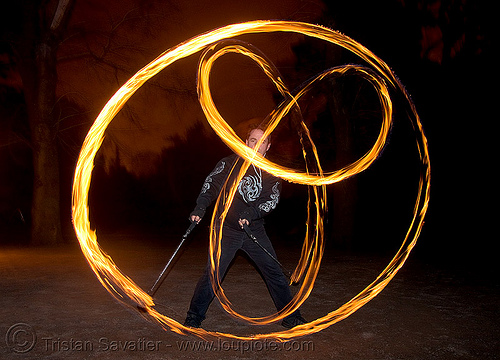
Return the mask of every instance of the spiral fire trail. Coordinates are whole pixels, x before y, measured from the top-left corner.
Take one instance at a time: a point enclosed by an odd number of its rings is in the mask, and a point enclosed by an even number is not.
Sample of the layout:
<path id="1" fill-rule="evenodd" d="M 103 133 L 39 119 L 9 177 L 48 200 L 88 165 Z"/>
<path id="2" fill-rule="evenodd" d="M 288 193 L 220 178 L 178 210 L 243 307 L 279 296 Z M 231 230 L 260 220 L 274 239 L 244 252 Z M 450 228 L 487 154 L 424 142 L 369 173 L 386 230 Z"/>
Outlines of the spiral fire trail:
<path id="1" fill-rule="evenodd" d="M 134 308 L 138 306 L 146 309 L 146 316 L 157 321 L 165 328 L 178 333 L 190 333 L 203 337 L 215 336 L 245 340 L 272 339 L 285 341 L 297 337 L 317 332 L 347 317 L 376 296 L 390 281 L 403 265 L 415 245 L 421 230 L 428 205 L 430 193 L 430 166 L 427 143 L 420 120 L 415 107 L 404 87 L 384 62 L 363 46 L 348 37 L 337 32 L 320 26 L 305 23 L 284 21 L 253 21 L 223 27 L 192 38 L 165 52 L 137 73 L 115 93 L 102 110 L 89 131 L 82 147 L 74 174 L 72 211 L 74 228 L 84 255 L 103 286 L 119 301 Z M 270 162 L 245 145 L 223 119 L 209 95 L 209 76 L 211 63 L 228 51 L 237 51 L 256 62 L 283 95 L 284 100 L 270 116 L 266 133 L 271 133 L 283 117 L 296 106 L 297 101 L 314 83 L 315 79 L 294 96 L 288 91 L 280 78 L 273 75 L 272 67 L 263 58 L 240 47 L 231 47 L 201 61 L 198 74 L 199 99 L 208 121 L 214 130 L 231 149 L 246 160 L 246 168 L 252 163 L 266 171 L 291 182 L 311 186 L 314 195 L 311 199 L 316 205 L 315 213 L 311 217 L 315 218 L 314 240 L 306 243 L 297 271 L 303 274 L 303 284 L 294 299 L 281 313 L 258 319 L 248 318 L 234 312 L 221 290 L 217 292 L 221 302 L 230 314 L 255 323 L 264 323 L 278 320 L 304 302 L 312 289 L 321 260 L 323 241 L 322 218 L 325 206 L 324 186 L 344 180 L 364 170 L 372 164 L 383 148 L 392 120 L 392 104 L 389 94 L 389 88 L 405 100 L 407 113 L 414 129 L 420 161 L 420 179 L 411 224 L 399 250 L 381 274 L 361 292 L 339 308 L 309 323 L 286 331 L 245 336 L 186 328 L 173 319 L 156 311 L 153 299 L 117 268 L 113 261 L 99 246 L 95 232 L 91 230 L 89 219 L 88 196 L 94 160 L 103 140 L 106 128 L 127 101 L 145 82 L 176 61 L 206 49 L 220 41 L 246 34 L 271 32 L 292 32 L 322 40 L 341 47 L 360 57 L 371 68 L 349 66 L 330 69 L 319 75 L 316 79 L 351 70 L 372 84 L 378 94 L 383 118 L 379 135 L 373 147 L 363 156 L 353 163 L 331 173 L 323 173 L 316 154 L 305 154 L 308 170 L 305 174 Z M 217 244 L 221 236 L 212 225 L 210 247 L 212 259 L 212 272 L 218 263 Z M 309 267 L 305 267 L 304 259 L 309 253 L 312 257 Z M 306 151 L 315 151 L 312 142 Z M 220 205 L 228 208 L 230 201 Z M 221 289 L 216 281 L 214 286 Z M 307 135 L 307 128 L 302 129 Z"/>
<path id="2" fill-rule="evenodd" d="M 219 200 L 214 209 L 212 221 L 212 230 L 210 240 L 210 249 L 212 268 L 212 283 L 214 292 L 225 310 L 231 315 L 254 324 L 266 324 L 283 319 L 298 308 L 307 298 L 311 291 L 320 265 L 323 252 L 323 237 L 322 226 L 315 227 L 313 235 L 308 231 L 304 240 L 303 251 L 297 267 L 292 277 L 292 281 L 298 281 L 305 273 L 308 260 L 310 260 L 309 274 L 291 303 L 280 312 L 269 316 L 258 318 L 251 318 L 237 313 L 232 309 L 231 304 L 224 292 L 219 279 L 217 278 L 221 248 L 222 232 L 217 230 L 223 227 L 214 227 L 216 210 L 220 203 L 224 207 L 221 223 L 223 223 L 230 206 L 236 190 L 236 186 L 243 177 L 246 171 L 252 162 L 245 160 L 235 181 L 229 192 L 228 198 L 223 201 Z M 201 57 L 198 76 L 198 91 L 201 104 L 207 118 L 212 126 L 218 127 L 224 120 L 218 111 L 211 96 L 209 81 L 212 66 L 219 57 L 229 53 L 235 53 L 249 57 L 256 63 L 274 84 L 285 99 L 280 108 L 287 104 L 295 107 L 300 112 L 296 100 L 288 90 L 282 81 L 281 76 L 276 68 L 260 51 L 249 44 L 232 40 L 219 42 L 207 49 Z M 314 188 L 314 200 L 309 202 L 308 206 L 310 209 L 312 203 L 316 204 L 316 214 L 324 214 L 326 210 L 326 187 L 322 185 L 321 190 Z M 282 111 L 270 115 L 265 133 L 256 147 L 268 136 L 286 114 Z M 312 151 L 316 164 L 309 163 L 306 150 L 304 152 L 307 169 L 314 168 L 318 174 L 323 174 L 317 156 L 317 151 Z M 303 121 L 296 125 L 304 128 L 307 139 L 301 138 L 301 141 L 314 145 Z M 250 154 L 252 161 L 260 154 L 244 145 L 242 149 Z M 230 140 L 226 142 L 230 146 L 235 143 Z M 310 239 L 314 236 L 314 242 Z M 322 219 L 321 215 L 317 218 Z"/>

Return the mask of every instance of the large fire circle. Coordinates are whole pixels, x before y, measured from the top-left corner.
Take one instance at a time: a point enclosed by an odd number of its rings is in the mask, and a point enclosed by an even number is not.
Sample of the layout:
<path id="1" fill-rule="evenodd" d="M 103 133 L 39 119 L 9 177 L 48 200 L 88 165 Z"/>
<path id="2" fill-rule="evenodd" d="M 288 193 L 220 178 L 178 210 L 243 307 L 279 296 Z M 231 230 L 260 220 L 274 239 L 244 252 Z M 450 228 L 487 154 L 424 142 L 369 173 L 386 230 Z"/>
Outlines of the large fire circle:
<path id="1" fill-rule="evenodd" d="M 134 308 L 144 309 L 143 315 L 158 322 L 166 329 L 183 334 L 189 333 L 204 337 L 214 336 L 244 340 L 273 339 L 283 341 L 321 331 L 349 316 L 379 294 L 404 264 L 419 237 L 428 205 L 430 193 L 430 165 L 427 142 L 417 111 L 403 85 L 384 62 L 363 46 L 346 36 L 327 28 L 306 23 L 286 21 L 254 21 L 222 27 L 192 38 L 166 51 L 138 72 L 119 89 L 104 107 L 87 134 L 81 150 L 75 171 L 73 187 L 72 211 L 74 228 L 84 255 L 103 286 L 119 301 Z M 233 311 L 227 298 L 219 290 L 218 299 L 230 314 L 253 323 L 262 324 L 280 319 L 292 312 L 306 300 L 312 289 L 321 261 L 323 246 L 322 216 L 324 212 L 325 186 L 341 181 L 366 169 L 379 155 L 384 145 L 392 120 L 392 102 L 389 95 L 389 89 L 395 92 L 405 100 L 409 119 L 414 129 L 420 164 L 420 179 L 411 224 L 399 249 L 387 266 L 372 283 L 345 304 L 325 315 L 306 324 L 285 331 L 245 336 L 188 328 L 171 318 L 158 312 L 154 307 L 154 300 L 130 278 L 119 270 L 110 257 L 99 246 L 95 232 L 90 227 L 88 203 L 88 196 L 95 157 L 103 141 L 106 128 L 128 100 L 144 83 L 174 62 L 201 51 L 203 55 L 198 68 L 198 88 L 199 100 L 207 119 L 214 130 L 230 148 L 244 158 L 246 166 L 253 164 L 288 181 L 313 186 L 312 193 L 316 226 L 311 233 L 311 240 L 304 244 L 303 255 L 293 275 L 304 278 L 301 287 L 294 299 L 281 313 L 262 318 L 247 318 Z M 315 170 L 304 173 L 299 173 L 270 162 L 245 146 L 219 113 L 210 95 L 209 80 L 211 64 L 226 52 L 237 52 L 249 57 L 258 64 L 285 98 L 270 118 L 266 132 L 271 133 L 281 119 L 295 106 L 296 100 L 307 90 L 308 84 L 299 93 L 292 95 L 286 88 L 279 77 L 274 75 L 272 65 L 249 48 L 236 43 L 225 46 L 216 46 L 222 41 L 246 34 L 273 32 L 291 32 L 322 40 L 346 49 L 362 59 L 369 67 L 351 65 L 324 70 L 317 78 L 348 71 L 353 72 L 370 82 L 378 94 L 383 117 L 379 135 L 373 147 L 362 157 L 353 163 L 331 173 L 323 173 L 320 161 L 314 154 L 305 154 L 306 159 Z M 221 235 L 212 227 L 210 245 L 213 274 L 218 266 L 218 255 L 217 250 Z M 310 148 L 314 149 L 312 140 L 306 136 L 306 140 L 311 142 Z M 311 260 L 308 266 L 304 260 L 306 256 Z M 230 200 L 220 206 L 230 206 Z M 302 124 L 304 132 L 307 135 L 307 127 Z M 221 287 L 216 280 L 214 286 Z M 314 78 L 309 85 L 314 85 Z"/>

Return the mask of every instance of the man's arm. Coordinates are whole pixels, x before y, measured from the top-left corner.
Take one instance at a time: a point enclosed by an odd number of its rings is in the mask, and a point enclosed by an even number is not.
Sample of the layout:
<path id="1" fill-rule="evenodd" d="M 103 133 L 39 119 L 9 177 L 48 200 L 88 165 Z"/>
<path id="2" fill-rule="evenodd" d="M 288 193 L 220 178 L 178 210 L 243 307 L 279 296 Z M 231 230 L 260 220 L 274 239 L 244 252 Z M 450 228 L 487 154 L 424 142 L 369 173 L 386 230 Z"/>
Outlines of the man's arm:
<path id="1" fill-rule="evenodd" d="M 255 204 L 253 204 L 240 213 L 239 225 L 243 228 L 243 224 L 249 225 L 254 220 L 262 218 L 267 215 L 275 209 L 279 201 L 281 193 L 281 181 L 275 178 L 271 181 L 267 181 L 263 189 L 260 197 L 256 200 Z"/>
<path id="2" fill-rule="evenodd" d="M 228 174 L 228 158 L 220 160 L 210 174 L 206 178 L 196 202 L 196 207 L 191 213 L 189 218 L 191 222 L 199 223 L 202 219 L 206 210 L 217 197 Z"/>

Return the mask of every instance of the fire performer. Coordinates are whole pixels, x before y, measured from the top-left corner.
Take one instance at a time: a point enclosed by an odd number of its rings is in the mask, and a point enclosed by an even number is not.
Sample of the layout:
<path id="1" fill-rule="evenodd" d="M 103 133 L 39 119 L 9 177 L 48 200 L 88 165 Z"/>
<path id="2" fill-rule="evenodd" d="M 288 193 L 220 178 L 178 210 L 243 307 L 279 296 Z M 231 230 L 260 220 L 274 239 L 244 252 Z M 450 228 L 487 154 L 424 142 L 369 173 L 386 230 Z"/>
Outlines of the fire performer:
<path id="1" fill-rule="evenodd" d="M 293 298 L 286 278 L 277 262 L 253 241 L 247 235 L 242 228 L 244 224 L 248 226 L 260 244 L 276 258 L 276 254 L 264 228 L 264 217 L 276 208 L 280 197 L 281 185 L 280 179 L 256 167 L 252 164 L 240 182 L 223 226 L 223 237 L 221 241 L 221 252 L 219 268 L 219 280 L 223 278 L 236 253 L 240 249 L 247 253 L 257 266 L 265 281 L 273 301 L 278 311 L 284 308 Z M 212 172 L 206 178 L 196 202 L 196 207 L 190 215 L 191 222 L 200 222 L 204 215 L 206 210 L 219 195 L 228 176 L 236 177 L 244 160 L 238 156 L 233 154 L 219 161 Z M 186 326 L 199 328 L 210 305 L 215 295 L 210 280 L 210 262 L 208 262 L 204 272 L 197 283 L 184 324 Z M 254 149 L 265 132 L 257 126 L 251 126 L 246 138 L 246 145 Z M 297 309 L 295 312 L 283 319 L 281 324 L 288 329 L 306 322 Z M 264 156 L 271 146 L 271 140 L 269 135 L 260 145 L 258 152 Z"/>

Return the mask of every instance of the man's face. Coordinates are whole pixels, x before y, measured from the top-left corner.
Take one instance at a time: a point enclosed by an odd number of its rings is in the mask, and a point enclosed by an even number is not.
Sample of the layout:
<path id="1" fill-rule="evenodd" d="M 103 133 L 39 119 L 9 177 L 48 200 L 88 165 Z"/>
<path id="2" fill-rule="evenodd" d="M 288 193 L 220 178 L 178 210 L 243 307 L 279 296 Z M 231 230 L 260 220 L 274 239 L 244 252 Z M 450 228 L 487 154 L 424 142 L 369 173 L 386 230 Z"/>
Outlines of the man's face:
<path id="1" fill-rule="evenodd" d="M 255 129 L 250 132 L 250 133 L 246 141 L 246 145 L 251 148 L 255 148 L 255 147 L 257 143 L 261 138 L 264 133 L 261 129 Z M 263 155 L 269 150 L 271 143 L 270 145 L 269 139 L 266 138 L 262 143 L 259 148 L 258 151 L 261 155 Z"/>

